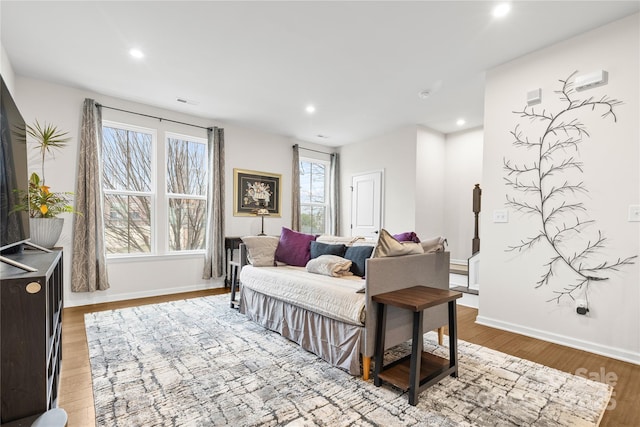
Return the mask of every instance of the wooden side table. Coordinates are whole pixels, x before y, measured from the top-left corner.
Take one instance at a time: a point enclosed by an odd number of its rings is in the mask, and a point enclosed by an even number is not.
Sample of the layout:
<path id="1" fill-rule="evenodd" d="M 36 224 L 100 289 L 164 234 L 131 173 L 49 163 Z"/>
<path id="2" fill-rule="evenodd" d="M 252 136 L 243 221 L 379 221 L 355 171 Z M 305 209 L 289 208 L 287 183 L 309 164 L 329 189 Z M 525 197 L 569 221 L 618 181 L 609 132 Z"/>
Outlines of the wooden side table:
<path id="1" fill-rule="evenodd" d="M 415 406 L 418 401 L 418 394 L 448 375 L 458 377 L 457 352 L 457 336 L 456 299 L 461 298 L 463 293 L 423 286 L 416 286 L 373 296 L 372 300 L 378 304 L 378 321 L 376 331 L 376 343 L 374 377 L 374 384 L 379 387 L 383 380 L 409 393 L 409 404 Z M 412 353 L 383 367 L 383 360 L 386 323 L 386 314 L 388 305 L 413 311 L 413 318 Z M 449 333 L 449 360 L 429 353 L 423 352 L 423 318 L 425 309 L 448 303 Z"/>

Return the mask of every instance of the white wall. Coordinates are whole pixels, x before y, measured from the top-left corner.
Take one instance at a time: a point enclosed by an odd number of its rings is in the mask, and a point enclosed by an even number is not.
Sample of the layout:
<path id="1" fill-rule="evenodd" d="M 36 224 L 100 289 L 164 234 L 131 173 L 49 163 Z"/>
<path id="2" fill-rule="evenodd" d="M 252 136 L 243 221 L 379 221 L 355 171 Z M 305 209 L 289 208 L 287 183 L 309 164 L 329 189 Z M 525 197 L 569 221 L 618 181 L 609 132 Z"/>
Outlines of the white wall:
<path id="1" fill-rule="evenodd" d="M 69 146 L 55 155 L 55 160 L 48 159 L 45 165 L 48 183 L 54 191 L 73 191 L 75 187 L 75 174 L 78 154 L 77 149 L 83 99 L 92 98 L 105 105 L 203 126 L 221 126 L 225 128 L 226 226 L 226 236 L 240 236 L 259 233 L 261 221 L 256 217 L 233 217 L 233 168 L 247 169 L 282 174 L 282 217 L 265 217 L 265 233 L 279 235 L 281 226 L 291 226 L 290 202 L 291 182 L 292 143 L 288 138 L 240 128 L 206 119 L 113 98 L 82 90 L 17 76 L 16 81 L 16 102 L 28 124 L 36 119 L 53 123 L 61 129 L 68 131 L 72 139 Z M 111 286 L 110 290 L 91 293 L 74 293 L 70 291 L 72 248 L 72 218 L 65 213 L 67 219 L 58 246 L 64 247 L 65 267 L 65 306 L 73 306 L 222 286 L 220 280 L 206 281 L 202 279 L 203 255 L 149 257 L 144 259 L 130 260 L 109 260 L 108 265 Z M 199 129 L 103 109 L 103 119 L 169 130 L 183 134 L 206 137 L 206 131 Z M 35 149 L 30 156 L 30 169 L 36 171 L 41 170 Z"/>
<path id="2" fill-rule="evenodd" d="M 381 136 L 365 141 L 344 146 L 340 148 L 341 164 L 341 202 L 342 206 L 341 235 L 350 235 L 351 213 L 351 180 L 354 175 L 381 170 L 384 170 L 383 227 L 393 234 L 415 230 L 416 186 L 415 182 L 416 166 L 416 126 L 407 126 Z"/>
<path id="3" fill-rule="evenodd" d="M 603 69 L 609 72 L 609 84 L 579 93 L 580 98 L 608 96 L 622 100 L 623 104 L 616 107 L 617 121 L 601 117 L 603 110 L 585 111 L 566 119 L 577 118 L 587 127 L 590 136 L 585 138 L 577 152 L 567 151 L 583 164 L 583 173 L 572 170 L 568 176 L 573 180 L 582 179 L 588 192 L 581 196 L 589 219 L 594 221 L 595 230 L 601 229 L 607 238 L 604 250 L 598 251 L 596 259 L 613 261 L 640 253 L 640 222 L 627 222 L 628 206 L 640 204 L 639 95 L 639 15 L 632 16 L 500 66 L 488 73 L 486 81 L 484 150 L 483 157 L 483 215 L 481 227 L 482 251 L 482 286 L 478 322 L 633 362 L 640 364 L 640 260 L 636 259 L 635 264 L 608 272 L 606 281 L 592 282 L 588 294 L 590 312 L 588 316 L 577 315 L 571 298 L 562 298 L 559 303 L 547 301 L 555 297 L 554 290 L 576 283 L 576 275 L 558 266 L 550 283 L 536 289 L 534 285 L 545 271 L 544 266 L 554 255 L 548 243 L 543 241 L 520 253 L 506 252 L 507 247 L 539 233 L 541 222 L 538 218 L 509 209 L 509 222 L 503 225 L 491 222 L 491 211 L 505 208 L 505 194 L 515 194 L 504 185 L 503 157 L 522 164 L 532 164 L 531 150 L 514 147 L 510 132 L 520 122 L 533 142 L 539 140 L 525 120 L 512 112 L 525 107 L 527 90 L 542 88 L 542 104 L 536 107 L 536 111 L 558 112 L 562 105 L 554 91 L 559 89 L 559 82 L 576 70 L 582 73 Z M 574 237 L 565 244 L 572 251 L 576 241 Z M 579 291 L 577 297 L 585 297 Z"/>
<path id="4" fill-rule="evenodd" d="M 414 143 L 416 147 L 416 163 L 415 183 L 416 187 L 415 202 L 416 208 L 414 213 L 415 219 L 415 232 L 421 239 L 439 236 L 446 236 L 445 223 L 449 220 L 445 217 L 446 207 L 443 200 L 446 191 L 445 168 L 445 136 L 439 132 L 433 131 L 424 127 L 418 126 Z"/>
<path id="5" fill-rule="evenodd" d="M 3 46 L 0 43 L 0 73 L 10 93 L 15 97 L 14 87 L 14 83 L 15 75 L 12 65 L 9 59 Z"/>
<path id="6" fill-rule="evenodd" d="M 257 235 L 260 231 L 262 220 L 258 217 L 233 217 L 233 168 L 245 169 L 278 174 L 282 174 L 281 185 L 281 217 L 273 216 L 264 217 L 265 233 L 269 235 L 280 235 L 281 227 L 291 227 L 291 192 L 292 148 L 293 142 L 287 138 L 237 127 L 225 126 L 226 175 L 226 228 L 228 236 L 241 236 L 249 234 Z"/>
<path id="7" fill-rule="evenodd" d="M 448 240 L 448 247 L 452 261 L 465 262 L 472 254 L 472 241 L 474 234 L 474 218 L 472 202 L 474 184 L 481 184 L 482 172 L 482 156 L 484 131 L 481 127 L 446 135 L 445 152 L 445 179 L 444 204 L 446 211 L 444 227 L 444 235 Z"/>
<path id="8" fill-rule="evenodd" d="M 442 235 L 448 239 L 452 259 L 465 261 L 471 254 L 471 239 L 473 235 L 472 190 L 475 183 L 480 183 L 482 163 L 483 129 L 474 129 L 446 135 L 422 126 L 408 126 L 382 136 L 358 143 L 341 147 L 343 234 L 349 234 L 351 193 L 351 175 L 376 170 L 385 170 L 384 227 L 393 233 L 414 230 L 422 239 Z"/>

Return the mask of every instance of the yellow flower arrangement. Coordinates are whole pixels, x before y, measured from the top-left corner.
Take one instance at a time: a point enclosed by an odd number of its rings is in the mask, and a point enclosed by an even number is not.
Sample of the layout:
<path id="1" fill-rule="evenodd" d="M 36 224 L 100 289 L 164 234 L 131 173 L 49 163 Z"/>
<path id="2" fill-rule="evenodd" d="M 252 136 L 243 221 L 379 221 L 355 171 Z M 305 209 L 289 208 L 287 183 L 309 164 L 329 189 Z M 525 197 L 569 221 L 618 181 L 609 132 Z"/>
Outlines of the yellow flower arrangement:
<path id="1" fill-rule="evenodd" d="M 49 186 L 44 185 L 37 173 L 32 173 L 29 182 L 29 190 L 20 194 L 21 203 L 15 207 L 15 210 L 28 211 L 30 218 L 53 218 L 62 213 L 76 213 L 73 207 L 70 203 L 70 197 L 73 194 L 68 192 L 62 193 L 57 193 L 51 192 Z"/>

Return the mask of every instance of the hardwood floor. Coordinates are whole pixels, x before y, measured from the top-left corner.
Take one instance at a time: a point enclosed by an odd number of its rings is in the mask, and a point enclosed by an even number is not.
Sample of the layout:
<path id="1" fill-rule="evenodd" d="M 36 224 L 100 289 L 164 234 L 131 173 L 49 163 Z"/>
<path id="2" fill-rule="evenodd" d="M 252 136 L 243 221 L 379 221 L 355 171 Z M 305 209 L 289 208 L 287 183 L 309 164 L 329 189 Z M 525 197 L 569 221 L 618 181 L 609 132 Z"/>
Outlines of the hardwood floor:
<path id="1" fill-rule="evenodd" d="M 477 310 L 458 305 L 458 317 L 459 339 L 471 342 L 574 374 L 578 373 L 603 382 L 609 381 L 615 387 L 609 409 L 605 412 L 601 426 L 606 427 L 640 426 L 640 412 L 637 407 L 640 397 L 640 366 L 577 350 L 476 324 Z M 147 304 L 152 304 L 181 299 L 228 293 L 227 288 L 110 303 L 63 309 L 63 357 L 59 406 L 67 411 L 69 418 L 67 427 L 95 427 L 95 419 L 90 368 L 84 321 L 84 313 L 116 309 Z"/>

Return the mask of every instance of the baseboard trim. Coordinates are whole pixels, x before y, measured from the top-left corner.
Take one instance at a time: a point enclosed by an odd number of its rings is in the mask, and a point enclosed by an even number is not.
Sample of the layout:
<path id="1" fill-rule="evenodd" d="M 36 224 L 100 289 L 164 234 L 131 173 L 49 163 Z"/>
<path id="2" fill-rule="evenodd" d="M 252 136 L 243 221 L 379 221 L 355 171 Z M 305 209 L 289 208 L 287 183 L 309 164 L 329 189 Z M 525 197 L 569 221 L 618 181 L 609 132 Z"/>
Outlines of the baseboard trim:
<path id="1" fill-rule="evenodd" d="M 627 350 L 605 346 L 595 343 L 544 331 L 494 319 L 479 315 L 476 319 L 476 323 L 482 325 L 512 332 L 522 335 L 573 348 L 627 362 L 640 365 L 640 353 L 635 353 Z"/>
<path id="2" fill-rule="evenodd" d="M 454 259 L 450 259 L 450 264 L 460 265 L 467 266 L 467 260 Z"/>
<path id="3" fill-rule="evenodd" d="M 79 298 L 75 300 L 72 300 L 65 295 L 64 308 L 78 307 L 80 306 L 114 302 L 167 295 L 219 288 L 225 287 L 223 283 L 218 286 L 213 286 L 205 284 L 168 288 L 122 293 L 110 295 L 107 293 L 97 297 L 96 293 L 87 294 L 88 298 Z"/>

